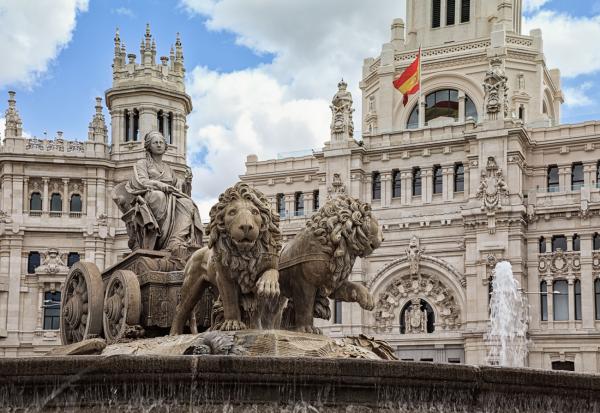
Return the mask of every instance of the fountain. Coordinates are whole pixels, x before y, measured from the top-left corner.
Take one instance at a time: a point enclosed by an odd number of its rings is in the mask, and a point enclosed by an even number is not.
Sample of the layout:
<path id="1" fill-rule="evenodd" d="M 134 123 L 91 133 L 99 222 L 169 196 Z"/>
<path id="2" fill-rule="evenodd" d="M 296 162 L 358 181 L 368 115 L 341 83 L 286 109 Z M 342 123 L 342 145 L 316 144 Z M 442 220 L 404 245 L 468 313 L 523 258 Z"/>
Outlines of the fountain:
<path id="1" fill-rule="evenodd" d="M 486 343 L 489 347 L 488 358 L 489 364 L 507 367 L 525 367 L 527 356 L 527 341 L 528 319 L 527 302 L 520 290 L 519 284 L 513 276 L 511 264 L 507 261 L 497 263 L 493 273 L 492 288 L 490 299 L 490 326 L 486 336 Z"/>

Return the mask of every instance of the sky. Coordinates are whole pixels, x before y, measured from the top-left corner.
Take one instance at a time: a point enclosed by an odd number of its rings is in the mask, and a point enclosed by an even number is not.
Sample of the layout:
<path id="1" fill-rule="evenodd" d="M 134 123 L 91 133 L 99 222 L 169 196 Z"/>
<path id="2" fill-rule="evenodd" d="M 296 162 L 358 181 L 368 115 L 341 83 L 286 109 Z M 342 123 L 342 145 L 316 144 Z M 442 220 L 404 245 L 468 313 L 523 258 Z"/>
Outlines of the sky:
<path id="1" fill-rule="evenodd" d="M 260 159 L 271 159 L 282 153 L 320 148 L 329 137 L 330 101 L 341 78 L 347 81 L 356 102 L 360 102 L 359 84 L 363 58 L 378 56 L 382 43 L 389 40 L 389 26 L 394 17 L 405 17 L 405 0 L 0 0 L 0 55 L 4 56 L 0 70 L 0 135 L 4 133 L 3 120 L 8 90 L 17 91 L 17 105 L 27 135 L 52 138 L 60 129 L 67 139 L 86 140 L 88 124 L 94 112 L 94 98 L 110 87 L 114 32 L 117 26 L 129 52 L 139 53 L 139 44 L 148 22 L 157 43 L 158 55 L 167 55 L 177 33 L 181 33 L 186 67 L 186 89 L 192 98 L 194 110 L 188 118 L 188 161 L 194 172 L 193 195 L 204 219 L 219 193 L 243 174 L 246 155 L 257 154 Z M 600 118 L 600 48 L 596 44 L 600 36 L 600 0 L 524 0 L 524 34 L 535 28 L 542 28 L 546 60 L 550 68 L 561 68 L 563 91 L 567 100 L 563 106 L 562 123 L 573 123 Z M 355 103 L 355 130 L 360 132 L 361 106 Z"/>

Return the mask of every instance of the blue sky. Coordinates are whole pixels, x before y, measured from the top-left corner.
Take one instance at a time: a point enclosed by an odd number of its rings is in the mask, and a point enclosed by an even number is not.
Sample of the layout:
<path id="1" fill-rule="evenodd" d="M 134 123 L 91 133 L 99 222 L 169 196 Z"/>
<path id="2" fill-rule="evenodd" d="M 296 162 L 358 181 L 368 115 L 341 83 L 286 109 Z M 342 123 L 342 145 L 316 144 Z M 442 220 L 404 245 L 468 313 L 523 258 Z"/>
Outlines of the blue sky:
<path id="1" fill-rule="evenodd" d="M 205 211 L 223 188 L 233 182 L 244 169 L 245 154 L 256 153 L 262 159 L 274 157 L 279 153 L 321 147 L 329 133 L 329 103 L 341 76 L 347 81 L 356 103 L 360 98 L 359 83 L 363 58 L 379 55 L 381 44 L 389 40 L 389 25 L 393 18 L 405 16 L 405 0 L 0 0 L 0 53 L 5 59 L 0 72 L 0 128 L 8 89 L 17 91 L 17 104 L 27 133 L 41 137 L 46 130 L 50 138 L 61 129 L 67 139 L 86 140 L 89 121 L 93 113 L 94 98 L 110 87 L 114 31 L 117 26 L 129 52 L 139 53 L 139 44 L 148 21 L 158 45 L 158 56 L 167 54 L 177 32 L 181 33 L 187 71 L 187 91 L 192 97 L 195 109 L 189 117 L 188 158 L 194 169 L 194 197 Z M 600 49 L 596 44 L 600 38 L 600 0 L 525 0 L 525 29 L 542 28 L 546 58 L 550 67 L 560 67 L 566 102 L 563 106 L 563 123 L 571 123 L 600 118 Z M 361 104 L 355 103 L 357 124 L 360 119 Z"/>

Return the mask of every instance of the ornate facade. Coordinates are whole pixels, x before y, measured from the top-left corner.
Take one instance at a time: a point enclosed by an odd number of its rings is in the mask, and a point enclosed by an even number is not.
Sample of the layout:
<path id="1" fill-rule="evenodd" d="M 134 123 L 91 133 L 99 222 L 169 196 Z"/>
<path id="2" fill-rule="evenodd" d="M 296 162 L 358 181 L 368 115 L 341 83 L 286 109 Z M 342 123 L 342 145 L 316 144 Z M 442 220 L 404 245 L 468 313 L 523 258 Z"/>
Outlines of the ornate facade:
<path id="1" fill-rule="evenodd" d="M 127 233 L 111 194 L 114 186 L 127 179 L 134 163 L 145 156 L 142 137 L 153 128 L 160 130 L 170 143 L 165 158 L 179 178 L 191 177 L 185 164 L 186 142 L 186 116 L 192 111 L 191 98 L 185 93 L 182 43 L 178 35 L 168 57 L 163 55 L 157 63 L 156 44 L 147 26 L 140 48 L 140 56 L 127 52 L 117 32 L 114 39 L 113 82 L 105 97 L 111 125 L 111 139 L 102 110 L 102 99 L 97 98 L 87 138 L 79 141 L 65 139 L 60 131 L 53 140 L 23 136 L 23 123 L 18 111 L 14 92 L 9 92 L 5 137 L 0 149 L 0 356 L 27 356 L 44 354 L 51 346 L 59 344 L 58 322 L 61 285 L 71 265 L 80 259 L 93 262 L 100 268 L 106 268 L 128 253 Z"/>
<path id="2" fill-rule="evenodd" d="M 343 192 L 370 203 L 383 226 L 385 242 L 372 256 L 356 263 L 350 278 L 367 286 L 376 299 L 374 312 L 363 311 L 357 304 L 331 303 L 333 318 L 320 326 L 326 334 L 342 336 L 363 333 L 388 341 L 401 359 L 485 364 L 487 351 L 484 336 L 489 323 L 489 298 L 494 265 L 507 259 L 530 304 L 529 349 L 528 366 L 600 372 L 600 191 L 599 144 L 600 122 L 559 125 L 562 96 L 559 71 L 546 68 L 540 30 L 521 34 L 521 0 L 468 1 L 408 0 L 406 22 L 396 18 L 391 27 L 391 38 L 377 57 L 364 59 L 362 82 L 362 141 L 357 141 L 352 118 L 352 98 L 341 81 L 332 102 L 331 139 L 312 155 L 274 160 L 259 160 L 257 155 L 248 155 L 244 180 L 266 193 L 282 215 L 283 234 L 289 240 L 302 228 L 313 211 L 328 198 Z M 422 95 L 411 95 L 406 106 L 391 83 L 414 59 L 422 44 Z"/>

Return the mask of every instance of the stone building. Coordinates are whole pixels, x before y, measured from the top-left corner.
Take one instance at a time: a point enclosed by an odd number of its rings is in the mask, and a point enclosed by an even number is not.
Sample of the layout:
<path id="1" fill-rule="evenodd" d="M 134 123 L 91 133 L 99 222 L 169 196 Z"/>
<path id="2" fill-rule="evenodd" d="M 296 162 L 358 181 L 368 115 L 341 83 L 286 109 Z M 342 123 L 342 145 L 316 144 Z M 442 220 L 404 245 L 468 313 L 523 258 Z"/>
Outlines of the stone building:
<path id="1" fill-rule="evenodd" d="M 114 40 L 113 79 L 112 87 L 106 91 L 106 105 L 110 114 L 111 138 L 103 115 L 101 98 L 97 98 L 87 138 L 79 141 L 65 139 L 60 131 L 54 139 L 31 138 L 23 136 L 23 123 L 18 111 L 14 92 L 9 92 L 5 137 L 0 149 L 0 356 L 27 356 L 44 354 L 51 346 L 61 344 L 58 332 L 60 288 L 70 266 L 79 259 L 93 262 L 101 269 L 111 265 L 128 252 L 126 231 L 111 197 L 112 187 L 127 178 L 133 164 L 144 156 L 143 137 L 150 130 L 159 129 L 170 143 L 165 159 L 180 177 L 191 176 L 185 164 L 186 144 L 186 117 L 192 110 L 191 98 L 185 92 L 184 82 L 183 49 L 178 35 L 169 57 L 163 55 L 157 63 L 156 45 L 148 26 L 140 47 L 140 57 L 128 53 L 117 32 Z"/>
<path id="2" fill-rule="evenodd" d="M 489 322 L 489 299 L 493 267 L 499 261 L 508 260 L 530 303 L 529 367 L 600 372 L 600 197 L 600 122 L 560 125 L 562 97 L 559 70 L 546 67 L 541 31 L 521 34 L 522 0 L 407 0 L 407 22 L 396 18 L 391 26 L 391 41 L 383 45 L 379 57 L 364 59 L 362 81 L 362 131 L 354 131 L 352 97 L 342 81 L 332 101 L 331 139 L 311 155 L 260 161 L 255 154 L 247 157 L 246 172 L 241 178 L 266 193 L 282 216 L 283 232 L 288 239 L 304 226 L 307 219 L 327 198 L 343 192 L 370 203 L 384 228 L 385 243 L 371 256 L 356 263 L 351 277 L 366 284 L 376 299 L 374 312 L 362 311 L 356 303 L 333 303 L 332 320 L 321 325 L 326 334 L 345 335 L 364 333 L 389 341 L 401 359 L 476 364 L 487 362 L 484 335 Z M 422 94 L 411 96 L 406 106 L 391 82 L 415 59 L 420 44 L 422 48 Z"/>

